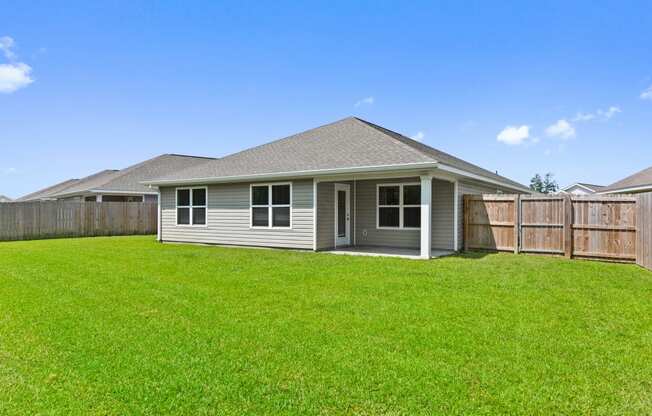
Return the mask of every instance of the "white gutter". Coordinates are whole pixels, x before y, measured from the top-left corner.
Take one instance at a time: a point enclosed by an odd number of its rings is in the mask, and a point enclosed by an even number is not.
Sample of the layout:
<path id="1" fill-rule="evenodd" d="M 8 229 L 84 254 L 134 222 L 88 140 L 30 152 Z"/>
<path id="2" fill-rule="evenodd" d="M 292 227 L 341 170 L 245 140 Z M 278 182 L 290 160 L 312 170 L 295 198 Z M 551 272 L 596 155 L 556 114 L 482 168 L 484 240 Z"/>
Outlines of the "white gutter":
<path id="1" fill-rule="evenodd" d="M 209 177 L 185 179 L 142 181 L 141 184 L 152 186 L 172 186 L 198 184 L 210 184 L 240 182 L 263 180 L 292 178 L 303 177 L 313 177 L 321 175 L 350 174 L 361 173 L 395 171 L 400 170 L 428 169 L 437 168 L 441 170 L 485 182 L 492 183 L 499 186 L 523 192 L 532 193 L 531 190 L 525 187 L 519 187 L 483 176 L 436 162 L 421 162 L 419 163 L 414 163 L 357 167 L 347 168 L 321 169 L 301 171 L 293 171 L 273 173 L 267 173 L 218 177 Z"/>
<path id="2" fill-rule="evenodd" d="M 391 165 L 367 166 L 347 168 L 321 169 L 301 171 L 293 171 L 273 173 L 266 173 L 247 175 L 242 175 L 218 177 L 193 178 L 189 179 L 142 181 L 140 184 L 158 186 L 196 184 L 223 183 L 228 182 L 240 182 L 245 181 L 303 177 L 312 177 L 320 175 L 343 174 L 366 172 L 378 172 L 402 170 L 437 168 L 438 162 L 422 162 L 420 163 L 397 164 Z"/>
<path id="3" fill-rule="evenodd" d="M 500 181 L 488 178 L 487 177 L 475 174 L 456 168 L 446 165 L 441 164 L 437 167 L 441 170 L 453 173 L 461 176 L 465 176 L 477 180 L 492 183 L 503 187 L 515 190 L 522 192 L 533 193 L 530 189 L 523 187 L 519 187 Z"/>
<path id="4" fill-rule="evenodd" d="M 648 190 L 652 191 L 652 184 L 647 184 L 649 185 L 645 185 L 627 188 L 623 188 L 610 190 L 606 191 L 596 192 L 596 194 L 611 194 L 628 193 L 644 191 Z"/>
<path id="5" fill-rule="evenodd" d="M 120 191 L 106 190 L 96 189 L 92 189 L 87 192 L 98 193 L 106 194 L 119 195 L 155 195 L 159 194 L 157 192 L 149 191 Z"/>

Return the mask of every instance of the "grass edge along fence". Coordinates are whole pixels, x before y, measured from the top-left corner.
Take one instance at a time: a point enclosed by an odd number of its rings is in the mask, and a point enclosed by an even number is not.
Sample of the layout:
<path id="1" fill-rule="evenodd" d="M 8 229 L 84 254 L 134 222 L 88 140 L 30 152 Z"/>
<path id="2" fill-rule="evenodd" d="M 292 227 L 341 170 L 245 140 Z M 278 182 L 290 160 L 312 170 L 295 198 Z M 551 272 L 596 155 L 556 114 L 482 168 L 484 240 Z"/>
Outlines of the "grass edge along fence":
<path id="1" fill-rule="evenodd" d="M 149 202 L 90 202 L 68 201 L 36 201 L 24 202 L 0 203 L 0 241 L 26 240 L 71 237 L 153 234 L 157 233 L 158 213 L 158 204 Z"/>

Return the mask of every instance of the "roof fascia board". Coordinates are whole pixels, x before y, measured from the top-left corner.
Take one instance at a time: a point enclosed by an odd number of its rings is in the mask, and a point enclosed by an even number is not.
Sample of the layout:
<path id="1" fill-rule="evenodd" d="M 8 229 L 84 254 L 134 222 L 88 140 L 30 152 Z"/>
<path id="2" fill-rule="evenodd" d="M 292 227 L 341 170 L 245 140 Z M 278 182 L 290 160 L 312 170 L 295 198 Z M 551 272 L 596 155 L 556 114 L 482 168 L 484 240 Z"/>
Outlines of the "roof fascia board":
<path id="1" fill-rule="evenodd" d="M 96 193 L 116 195 L 145 195 L 143 194 L 152 195 L 158 195 L 158 192 L 150 191 L 128 191 L 110 190 L 96 189 L 92 189 L 88 192 Z"/>
<path id="2" fill-rule="evenodd" d="M 365 173 L 381 172 L 401 170 L 407 170 L 437 168 L 438 162 L 422 162 L 420 163 L 399 164 L 393 165 L 367 166 L 350 168 L 322 169 L 302 171 L 271 173 L 267 173 L 248 175 L 218 177 L 196 178 L 178 180 L 142 181 L 140 184 L 158 186 L 168 186 L 190 184 L 199 184 L 222 183 L 265 180 L 304 177 L 312 177 L 326 175 Z"/>
<path id="3" fill-rule="evenodd" d="M 522 192 L 533 193 L 530 189 L 523 187 L 517 187 L 513 185 L 500 181 L 492 179 L 463 170 L 446 165 L 442 164 L 439 164 L 438 168 L 442 170 L 473 179 L 494 184 L 507 188 L 515 190 Z"/>
<path id="4" fill-rule="evenodd" d="M 595 192 L 598 194 L 604 194 L 623 193 L 640 191 L 649 190 L 647 189 L 652 190 L 652 184 L 647 184 L 649 185 L 644 185 L 633 187 L 625 188 L 613 189 L 605 191 Z"/>
<path id="5" fill-rule="evenodd" d="M 574 187 L 580 187 L 590 192 L 594 193 L 596 192 L 595 190 L 583 185 L 579 183 L 575 183 L 563 189 L 563 191 L 566 191 Z"/>

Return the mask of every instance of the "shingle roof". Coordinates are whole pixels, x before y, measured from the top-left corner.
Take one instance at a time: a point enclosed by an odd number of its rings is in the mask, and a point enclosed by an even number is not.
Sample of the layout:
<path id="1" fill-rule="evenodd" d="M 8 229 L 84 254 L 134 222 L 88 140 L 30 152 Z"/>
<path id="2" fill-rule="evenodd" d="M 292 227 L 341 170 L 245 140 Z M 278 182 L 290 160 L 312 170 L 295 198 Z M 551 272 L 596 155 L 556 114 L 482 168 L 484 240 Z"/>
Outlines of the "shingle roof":
<path id="1" fill-rule="evenodd" d="M 249 149 L 197 166 L 159 177 L 150 182 L 155 183 L 197 179 L 210 179 L 239 176 L 287 173 L 349 168 L 355 168 L 426 163 L 442 163 L 486 178 L 500 181 L 521 189 L 528 189 L 523 185 L 394 132 L 358 118 L 350 117 L 345 119 Z"/>
<path id="2" fill-rule="evenodd" d="M 69 179 L 64 181 L 48 187 L 26 195 L 16 199 L 16 202 L 21 202 L 38 200 L 50 198 L 53 195 L 71 186 L 80 180 L 78 179 Z"/>
<path id="3" fill-rule="evenodd" d="M 72 195 L 96 190 L 116 192 L 153 192 L 150 188 L 140 182 L 193 166 L 201 165 L 210 161 L 215 160 L 214 158 L 191 156 L 172 154 L 164 154 L 121 170 L 108 170 L 102 171 L 81 180 L 71 186 L 60 191 L 55 194 L 56 197 L 62 197 L 68 195 Z"/>
<path id="4" fill-rule="evenodd" d="M 648 186 L 652 187 L 652 166 L 651 166 L 625 178 L 609 185 L 600 190 L 600 192 L 609 192 L 638 187 L 643 187 Z"/>
<path id="5" fill-rule="evenodd" d="M 584 183 L 577 183 L 594 191 L 595 192 L 597 192 L 604 188 L 604 186 L 603 185 L 599 185 Z"/>
<path id="6" fill-rule="evenodd" d="M 14 201 L 12 199 L 4 195 L 0 195 L 0 203 L 5 203 Z"/>
<path id="7" fill-rule="evenodd" d="M 52 197 L 60 197 L 64 195 L 69 195 L 87 191 L 94 188 L 95 186 L 106 182 L 116 175 L 120 171 L 111 169 L 106 169 L 85 177 L 78 180 L 70 186 L 49 195 Z"/>

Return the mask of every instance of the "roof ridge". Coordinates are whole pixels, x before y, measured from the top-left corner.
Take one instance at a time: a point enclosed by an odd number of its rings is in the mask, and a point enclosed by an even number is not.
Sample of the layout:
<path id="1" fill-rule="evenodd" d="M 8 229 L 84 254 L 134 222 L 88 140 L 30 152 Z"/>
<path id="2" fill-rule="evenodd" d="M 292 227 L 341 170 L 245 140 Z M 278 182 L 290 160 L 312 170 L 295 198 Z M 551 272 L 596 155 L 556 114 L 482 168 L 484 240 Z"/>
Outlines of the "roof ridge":
<path id="1" fill-rule="evenodd" d="M 241 150 L 224 156 L 220 158 L 216 158 L 216 160 L 220 160 L 232 157 L 264 147 L 286 141 L 300 135 L 310 131 L 315 130 L 332 125 L 351 119 L 356 119 L 356 117 L 350 116 L 339 120 L 321 125 L 316 127 L 311 128 L 292 134 L 289 136 L 284 137 L 273 140 L 270 142 L 263 143 L 259 145 Z"/>
<path id="2" fill-rule="evenodd" d="M 172 156 L 181 157 L 194 158 L 207 159 L 211 159 L 215 160 L 219 158 L 214 157 L 202 156 L 190 155 L 174 153 L 166 153 L 153 158 L 155 159 L 162 156 Z M 149 159 L 152 160 L 154 159 Z"/>
<path id="3" fill-rule="evenodd" d="M 15 199 L 15 201 L 20 201 L 29 199 L 40 194 L 46 193 L 60 186 L 65 186 L 60 191 L 68 188 L 81 179 L 78 178 L 69 178 L 69 179 L 62 181 L 52 185 L 27 194 Z"/>
<path id="4" fill-rule="evenodd" d="M 353 119 L 367 127 L 378 131 L 393 140 L 398 142 L 404 146 L 412 151 L 416 152 L 438 163 L 438 160 L 433 158 L 432 156 L 413 146 L 411 144 L 397 138 L 387 133 L 388 132 L 395 134 L 406 140 L 425 146 L 422 144 L 399 133 L 385 128 L 357 117 L 352 117 Z"/>
<path id="5" fill-rule="evenodd" d="M 504 176 L 500 175 L 496 172 L 492 172 L 473 163 L 467 161 L 448 153 L 410 138 L 402 134 L 362 119 L 354 117 L 358 121 L 384 133 L 396 140 L 412 148 L 420 153 L 420 154 L 425 155 L 439 163 L 450 164 L 449 162 L 440 160 L 439 158 L 426 152 L 435 152 L 457 162 L 477 169 L 490 177 L 494 176 L 512 183 L 513 184 L 525 188 L 525 186 Z"/>

